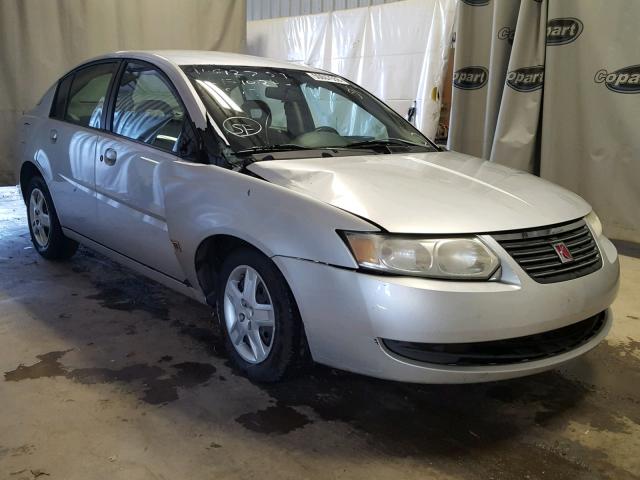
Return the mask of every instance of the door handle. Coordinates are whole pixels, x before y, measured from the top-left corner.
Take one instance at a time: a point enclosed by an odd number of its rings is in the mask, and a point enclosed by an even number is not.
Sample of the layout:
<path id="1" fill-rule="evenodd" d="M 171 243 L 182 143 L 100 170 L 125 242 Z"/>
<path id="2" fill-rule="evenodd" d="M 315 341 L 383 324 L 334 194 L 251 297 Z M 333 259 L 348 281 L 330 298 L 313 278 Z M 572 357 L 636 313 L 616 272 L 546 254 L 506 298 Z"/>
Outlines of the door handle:
<path id="1" fill-rule="evenodd" d="M 116 163 L 117 157 L 117 152 L 112 148 L 107 148 L 105 152 L 103 157 L 104 159 L 104 163 L 107 165 L 112 166 Z"/>
<path id="2" fill-rule="evenodd" d="M 58 134 L 57 130 L 53 129 L 51 130 L 50 131 L 50 139 L 51 143 L 56 143 L 58 138 Z"/>

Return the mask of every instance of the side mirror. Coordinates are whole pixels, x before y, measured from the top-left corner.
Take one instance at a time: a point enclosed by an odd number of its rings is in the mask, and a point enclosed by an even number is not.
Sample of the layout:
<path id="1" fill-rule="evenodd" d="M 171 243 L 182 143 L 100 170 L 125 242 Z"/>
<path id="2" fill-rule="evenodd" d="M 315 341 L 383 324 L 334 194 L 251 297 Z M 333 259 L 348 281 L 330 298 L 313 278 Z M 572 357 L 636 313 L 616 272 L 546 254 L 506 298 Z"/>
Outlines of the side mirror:
<path id="1" fill-rule="evenodd" d="M 199 163 L 207 163 L 207 156 L 202 142 L 198 134 L 194 131 L 192 126 L 187 121 L 185 123 L 177 143 L 177 152 L 179 156 Z"/>

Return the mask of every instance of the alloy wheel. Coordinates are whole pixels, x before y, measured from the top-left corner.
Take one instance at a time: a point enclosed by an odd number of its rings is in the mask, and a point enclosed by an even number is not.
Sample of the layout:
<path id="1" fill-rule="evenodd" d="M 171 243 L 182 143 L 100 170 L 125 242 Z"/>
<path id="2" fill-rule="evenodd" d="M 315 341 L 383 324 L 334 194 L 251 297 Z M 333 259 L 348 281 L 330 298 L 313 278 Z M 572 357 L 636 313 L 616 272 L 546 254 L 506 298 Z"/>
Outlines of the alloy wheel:
<path id="1" fill-rule="evenodd" d="M 34 188 L 31 193 L 29 201 L 29 217 L 34 238 L 37 244 L 40 248 L 44 248 L 48 247 L 51 230 L 51 225 L 49 209 L 43 192 L 39 188 Z"/>
<path id="2" fill-rule="evenodd" d="M 254 268 L 246 265 L 240 265 L 232 271 L 226 282 L 224 298 L 224 310 L 226 327 L 232 344 L 239 355 L 246 361 L 253 364 L 261 363 L 267 358 L 272 348 L 276 327 L 274 309 L 268 289 L 262 278 Z"/>

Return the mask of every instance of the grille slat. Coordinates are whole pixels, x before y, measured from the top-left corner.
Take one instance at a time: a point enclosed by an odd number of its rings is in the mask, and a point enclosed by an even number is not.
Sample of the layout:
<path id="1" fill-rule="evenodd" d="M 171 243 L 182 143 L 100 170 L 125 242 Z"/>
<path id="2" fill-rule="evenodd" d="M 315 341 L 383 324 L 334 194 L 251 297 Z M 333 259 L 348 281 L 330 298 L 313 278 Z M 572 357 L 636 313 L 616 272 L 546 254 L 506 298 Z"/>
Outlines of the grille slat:
<path id="1" fill-rule="evenodd" d="M 585 266 L 591 265 L 599 260 L 598 258 L 594 258 L 594 259 L 581 265 L 574 265 L 570 267 L 566 267 L 562 269 L 555 270 L 551 270 L 543 272 L 532 274 L 533 277 L 538 277 L 556 275 L 572 271 Z"/>
<path id="2" fill-rule="evenodd" d="M 554 227 L 539 228 L 530 230 L 506 234 L 494 234 L 494 238 L 533 279 L 541 283 L 550 283 L 568 280 L 586 275 L 597 270 L 603 265 L 597 245 L 591 233 L 583 219 L 571 223 Z M 573 259 L 563 262 L 553 246 L 561 242 L 565 244 Z"/>
<path id="3" fill-rule="evenodd" d="M 551 263 L 544 263 L 532 266 L 523 266 L 524 270 L 528 272 L 534 272 L 551 268 L 553 269 L 554 268 L 562 266 L 562 263 L 559 261 Z"/>
<path id="4" fill-rule="evenodd" d="M 589 244 L 583 247 L 577 248 L 568 246 L 574 258 L 584 252 L 593 252 L 595 249 L 595 244 L 594 242 L 590 242 Z"/>
<path id="5" fill-rule="evenodd" d="M 514 257 L 526 257 L 539 254 L 545 254 L 550 252 L 554 252 L 553 247 L 549 245 L 542 248 L 538 248 L 527 250 L 514 251 L 513 254 Z"/>
<path id="6" fill-rule="evenodd" d="M 565 242 L 568 247 L 576 247 L 581 245 L 585 243 L 588 243 L 594 241 L 589 237 L 591 236 L 587 236 L 587 237 L 577 240 L 570 242 Z"/>
<path id="7" fill-rule="evenodd" d="M 557 235 L 542 235 L 539 237 L 535 237 L 532 235 L 526 234 L 521 240 L 509 241 L 505 241 L 503 246 L 506 248 L 516 248 L 518 249 L 533 246 L 541 246 L 560 241 L 566 242 L 585 235 L 591 235 L 585 224 L 584 227 L 565 232 Z M 553 238 L 553 242 L 549 241 Z"/>
<path id="8" fill-rule="evenodd" d="M 547 260 L 558 260 L 557 254 L 554 253 L 549 255 L 539 256 L 531 258 L 525 258 L 517 261 L 523 266 L 527 264 L 535 263 L 539 263 L 540 261 Z"/>

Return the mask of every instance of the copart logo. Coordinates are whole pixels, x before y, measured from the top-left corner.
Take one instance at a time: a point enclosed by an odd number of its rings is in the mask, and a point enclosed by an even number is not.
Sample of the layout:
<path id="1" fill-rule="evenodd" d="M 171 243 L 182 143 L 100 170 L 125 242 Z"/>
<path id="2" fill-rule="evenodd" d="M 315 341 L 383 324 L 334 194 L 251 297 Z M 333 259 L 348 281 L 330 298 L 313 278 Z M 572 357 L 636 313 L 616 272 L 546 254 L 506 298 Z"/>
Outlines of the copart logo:
<path id="1" fill-rule="evenodd" d="M 453 74 L 453 83 L 456 88 L 467 90 L 470 90 L 482 88 L 487 82 L 488 76 L 488 71 L 485 67 L 479 66 L 468 66 L 470 67 L 465 67 L 458 70 Z"/>
<path id="2" fill-rule="evenodd" d="M 519 92 L 528 92 L 537 90 L 542 88 L 544 80 L 544 66 L 540 65 L 536 66 L 526 67 L 507 72 L 506 82 L 508 86 Z"/>
<path id="3" fill-rule="evenodd" d="M 634 65 L 622 68 L 614 72 L 609 72 L 604 69 L 598 70 L 595 75 L 594 80 L 597 83 L 604 83 L 609 90 L 619 93 L 640 93 L 640 65 Z"/>
<path id="4" fill-rule="evenodd" d="M 509 45 L 513 45 L 514 38 L 515 34 L 515 28 L 509 27 L 502 27 L 498 32 L 497 38 L 501 40 L 507 40 L 509 44 Z"/>
<path id="5" fill-rule="evenodd" d="M 549 20 L 547 24 L 546 41 L 546 45 L 562 45 L 570 43 L 576 40 L 583 31 L 583 24 L 578 18 L 567 17 L 569 18 L 558 18 Z"/>
<path id="6" fill-rule="evenodd" d="M 489 4 L 490 0 L 462 0 L 462 2 L 470 6 L 484 6 L 488 4 Z"/>

